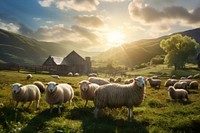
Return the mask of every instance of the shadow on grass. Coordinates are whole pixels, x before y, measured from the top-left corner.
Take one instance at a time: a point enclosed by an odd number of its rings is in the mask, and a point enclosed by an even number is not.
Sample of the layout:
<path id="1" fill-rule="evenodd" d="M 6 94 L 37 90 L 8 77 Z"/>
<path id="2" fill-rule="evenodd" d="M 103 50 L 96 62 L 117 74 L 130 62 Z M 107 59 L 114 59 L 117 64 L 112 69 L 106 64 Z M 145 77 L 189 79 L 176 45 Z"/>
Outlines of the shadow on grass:
<path id="1" fill-rule="evenodd" d="M 82 122 L 82 126 L 83 132 L 93 132 L 98 133 L 107 132 L 119 132 L 117 133 L 126 132 L 133 132 L 137 133 L 138 132 L 147 133 L 148 131 L 147 129 L 148 123 L 141 122 L 136 120 L 133 118 L 131 122 L 126 119 L 116 119 L 110 115 L 105 114 L 104 111 L 101 111 L 98 119 L 96 119 L 95 120 L 93 110 L 94 112 L 94 108 L 75 108 L 71 110 L 71 114 L 67 119 L 81 120 Z"/>

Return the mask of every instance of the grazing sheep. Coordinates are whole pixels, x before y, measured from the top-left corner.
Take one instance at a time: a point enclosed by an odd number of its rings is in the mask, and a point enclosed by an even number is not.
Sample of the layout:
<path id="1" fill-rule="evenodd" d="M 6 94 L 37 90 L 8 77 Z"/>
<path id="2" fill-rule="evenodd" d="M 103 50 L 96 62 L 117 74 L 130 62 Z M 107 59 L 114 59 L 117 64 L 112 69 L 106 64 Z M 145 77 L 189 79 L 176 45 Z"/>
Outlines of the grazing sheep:
<path id="1" fill-rule="evenodd" d="M 81 75 L 79 73 L 75 73 L 74 76 L 76 76 L 76 77 Z"/>
<path id="2" fill-rule="evenodd" d="M 95 90 L 99 88 L 99 85 L 94 83 L 92 83 L 86 80 L 82 80 L 84 81 L 79 82 L 79 85 L 81 97 L 82 99 L 86 100 L 85 103 L 84 107 L 86 107 L 86 106 L 88 102 L 88 100 L 94 100 L 94 94 Z"/>
<path id="3" fill-rule="evenodd" d="M 74 96 L 74 92 L 72 87 L 68 84 L 62 83 L 63 84 L 58 84 L 54 82 L 49 82 L 45 85 L 47 85 L 46 90 L 46 94 L 45 99 L 46 97 L 46 101 L 50 106 L 50 113 L 52 113 L 53 109 L 53 105 L 56 104 L 58 105 L 58 112 L 59 114 L 61 113 L 60 106 L 63 105 L 61 104 L 66 102 L 69 101 L 70 105 Z"/>
<path id="4" fill-rule="evenodd" d="M 173 86 L 177 81 L 178 83 L 178 80 L 174 79 L 167 79 L 167 80 L 164 84 L 165 87 Z"/>
<path id="5" fill-rule="evenodd" d="M 190 75 L 186 78 L 188 79 L 192 79 L 193 77 L 194 76 Z"/>
<path id="6" fill-rule="evenodd" d="M 193 81 L 189 84 L 189 88 L 192 89 L 198 89 L 198 82 L 197 81 Z"/>
<path id="7" fill-rule="evenodd" d="M 74 73 L 70 72 L 69 71 L 68 76 L 73 76 L 73 74 Z"/>
<path id="8" fill-rule="evenodd" d="M 176 77 L 176 75 L 172 75 L 172 79 L 175 79 Z"/>
<path id="9" fill-rule="evenodd" d="M 184 80 L 188 78 L 185 77 L 181 77 L 180 80 Z"/>
<path id="10" fill-rule="evenodd" d="M 196 74 L 192 77 L 195 79 L 196 79 L 200 78 L 200 74 L 198 74 L 200 73 Z"/>
<path id="11" fill-rule="evenodd" d="M 60 76 L 58 75 L 51 75 L 52 78 L 60 79 Z"/>
<path id="12" fill-rule="evenodd" d="M 114 82 L 116 83 L 120 83 L 122 79 L 119 77 L 115 79 Z"/>
<path id="13" fill-rule="evenodd" d="M 26 79 L 28 80 L 33 77 L 32 74 L 27 74 Z"/>
<path id="14" fill-rule="evenodd" d="M 187 82 L 177 82 L 173 85 L 175 89 L 187 89 Z"/>
<path id="15" fill-rule="evenodd" d="M 87 76 L 90 77 L 97 77 L 97 73 L 91 73 Z"/>
<path id="16" fill-rule="evenodd" d="M 109 84 L 110 82 L 105 79 L 97 77 L 89 77 L 88 80 L 89 82 L 98 84 L 99 85 Z"/>
<path id="17" fill-rule="evenodd" d="M 183 80 L 179 80 L 179 82 L 186 82 L 188 87 L 192 81 L 191 79 L 185 79 Z"/>
<path id="18" fill-rule="evenodd" d="M 19 83 L 15 83 L 13 84 L 12 85 L 12 98 L 15 102 L 16 100 L 15 108 L 17 108 L 19 102 L 22 102 L 22 108 L 24 111 L 24 105 L 26 102 L 30 102 L 28 106 L 28 109 L 32 104 L 34 99 L 36 102 L 36 109 L 40 108 L 39 107 L 40 97 L 42 96 L 40 96 L 41 94 L 39 88 L 35 85 L 29 84 L 31 85 L 23 85 Z"/>
<path id="19" fill-rule="evenodd" d="M 132 118 L 133 113 L 132 111 L 133 107 L 135 107 L 139 106 L 142 102 L 144 98 L 145 82 L 143 77 L 139 76 L 140 77 L 135 78 L 133 83 L 127 85 L 113 84 L 108 84 L 100 86 L 95 92 L 94 102 L 95 106 L 94 114 L 96 119 L 98 114 L 99 109 L 101 109 L 105 107 L 114 108 L 121 108 L 122 106 L 126 106 L 128 109 L 128 117 L 129 119 Z"/>
<path id="20" fill-rule="evenodd" d="M 129 84 L 133 82 L 135 80 L 131 79 L 126 79 L 124 82 L 124 84 Z"/>
<path id="21" fill-rule="evenodd" d="M 159 79 L 157 79 L 147 78 L 147 82 L 148 80 L 151 87 L 157 87 L 157 85 L 160 89 L 161 84 L 161 80 Z"/>
<path id="22" fill-rule="evenodd" d="M 40 81 L 34 81 L 33 84 L 37 86 L 42 94 L 43 93 L 45 92 L 45 85 Z"/>
<path id="23" fill-rule="evenodd" d="M 168 89 L 168 93 L 171 98 L 177 100 L 175 99 L 179 99 L 183 100 L 187 99 L 187 102 L 189 100 L 188 96 L 188 92 L 186 90 L 182 89 L 176 89 L 172 86 L 169 86 Z"/>

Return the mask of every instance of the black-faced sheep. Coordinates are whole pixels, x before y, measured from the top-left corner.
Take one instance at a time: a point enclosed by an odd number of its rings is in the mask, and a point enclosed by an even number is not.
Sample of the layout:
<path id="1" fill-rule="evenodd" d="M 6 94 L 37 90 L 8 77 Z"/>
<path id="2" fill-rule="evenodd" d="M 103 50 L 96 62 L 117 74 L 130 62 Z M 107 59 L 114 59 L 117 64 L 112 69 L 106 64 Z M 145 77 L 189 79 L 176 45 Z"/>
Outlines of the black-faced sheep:
<path id="1" fill-rule="evenodd" d="M 99 85 L 109 84 L 110 82 L 105 79 L 97 77 L 89 77 L 88 80 L 89 82 L 98 84 Z"/>
<path id="2" fill-rule="evenodd" d="M 185 100 L 186 98 L 187 102 L 189 100 L 188 96 L 188 92 L 186 90 L 182 89 L 176 89 L 172 86 L 169 86 L 168 89 L 168 93 L 171 98 L 177 100 L 175 99 Z"/>
<path id="3" fill-rule="evenodd" d="M 132 111 L 133 107 L 135 107 L 139 106 L 142 102 L 144 98 L 145 82 L 143 77 L 139 76 L 140 77 L 135 78 L 133 83 L 126 85 L 122 85 L 114 83 L 112 83 L 100 86 L 95 92 L 94 105 L 95 103 L 95 111 L 94 109 L 95 118 L 97 118 L 98 113 L 99 109 L 101 109 L 105 107 L 114 108 L 121 108 L 122 106 L 126 106 L 128 109 L 128 117 L 129 119 L 132 118 L 133 113 Z"/>
<path id="4" fill-rule="evenodd" d="M 158 79 L 147 78 L 147 82 L 148 80 L 151 87 L 156 87 L 160 88 L 161 84 L 161 80 L 159 79 Z"/>
<path id="5" fill-rule="evenodd" d="M 56 104 L 58 105 L 58 111 L 59 115 L 61 113 L 60 106 L 61 106 L 63 102 L 64 103 L 68 101 L 69 101 L 70 105 L 74 96 L 74 92 L 72 87 L 68 84 L 62 83 L 63 84 L 58 84 L 54 82 L 50 82 L 45 85 L 47 85 L 46 90 L 46 94 L 45 99 L 46 97 L 46 101 L 50 106 L 50 113 L 52 113 L 53 109 L 53 105 Z"/>
<path id="6" fill-rule="evenodd" d="M 86 107 L 88 102 L 88 100 L 94 100 L 94 94 L 95 90 L 99 88 L 99 85 L 94 83 L 92 83 L 86 80 L 82 80 L 84 81 L 79 82 L 80 94 L 82 99 L 86 100 L 85 103 L 84 107 Z"/>
<path id="7" fill-rule="evenodd" d="M 15 102 L 16 100 L 15 108 L 17 108 L 19 102 L 22 102 L 22 108 L 24 111 L 24 105 L 26 102 L 30 102 L 28 106 L 28 108 L 31 106 L 34 100 L 36 101 L 36 109 L 40 108 L 39 107 L 39 105 L 41 94 L 39 88 L 35 85 L 29 84 L 31 85 L 23 85 L 19 83 L 14 83 L 12 86 L 12 98 Z"/>

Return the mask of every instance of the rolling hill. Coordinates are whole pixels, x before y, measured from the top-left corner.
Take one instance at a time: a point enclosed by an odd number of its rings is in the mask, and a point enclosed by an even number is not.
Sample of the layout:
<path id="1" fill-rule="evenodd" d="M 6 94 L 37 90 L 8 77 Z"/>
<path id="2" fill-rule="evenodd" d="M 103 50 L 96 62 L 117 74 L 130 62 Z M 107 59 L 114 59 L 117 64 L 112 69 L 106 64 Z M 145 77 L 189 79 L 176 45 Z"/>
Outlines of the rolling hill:
<path id="1" fill-rule="evenodd" d="M 157 55 L 165 54 L 165 53 L 160 47 L 160 41 L 169 37 L 170 35 L 169 36 L 165 36 L 153 39 L 145 39 L 129 43 L 125 44 L 122 45 L 118 47 L 114 47 L 103 53 L 99 56 L 98 56 L 97 60 L 102 61 L 109 61 L 115 62 L 118 64 L 124 64 L 130 66 L 139 65 L 137 64 L 145 63 L 151 60 L 151 58 L 155 57 Z M 194 29 L 182 32 L 176 33 L 171 34 L 180 34 L 190 36 L 190 37 L 195 39 L 199 44 L 200 42 L 200 28 L 196 28 L 198 29 Z"/>

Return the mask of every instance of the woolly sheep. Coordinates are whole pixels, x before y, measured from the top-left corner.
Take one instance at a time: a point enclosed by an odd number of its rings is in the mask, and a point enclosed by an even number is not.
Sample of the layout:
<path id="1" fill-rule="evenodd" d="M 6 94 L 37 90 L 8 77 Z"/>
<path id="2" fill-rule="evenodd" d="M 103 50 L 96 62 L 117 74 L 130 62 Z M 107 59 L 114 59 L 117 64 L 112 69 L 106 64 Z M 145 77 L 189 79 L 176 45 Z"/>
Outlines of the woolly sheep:
<path id="1" fill-rule="evenodd" d="M 69 71 L 68 76 L 73 76 L 73 74 L 74 73 L 70 72 Z"/>
<path id="2" fill-rule="evenodd" d="M 192 77 L 195 79 L 196 79 L 200 78 L 200 74 L 198 74 L 200 73 L 196 74 Z"/>
<path id="3" fill-rule="evenodd" d="M 24 105 L 26 102 L 30 102 L 28 106 L 28 109 L 32 104 L 34 99 L 36 102 L 36 109 L 40 108 L 39 107 L 39 105 L 41 94 L 39 88 L 35 85 L 30 84 L 28 85 L 23 85 L 19 83 L 15 83 L 13 84 L 12 85 L 12 98 L 15 102 L 16 100 L 15 107 L 16 109 L 17 107 L 19 102 L 22 102 L 22 108 L 24 111 Z"/>
<path id="4" fill-rule="evenodd" d="M 80 74 L 79 73 L 75 73 L 74 76 L 79 76 Z"/>
<path id="5" fill-rule="evenodd" d="M 90 77 L 97 77 L 97 73 L 91 73 L 87 76 Z"/>
<path id="6" fill-rule="evenodd" d="M 34 81 L 33 84 L 37 86 L 42 94 L 43 93 L 45 92 L 45 85 L 40 81 Z"/>
<path id="7" fill-rule="evenodd" d="M 131 79 L 126 79 L 124 82 L 124 84 L 129 84 L 133 82 L 135 80 Z"/>
<path id="8" fill-rule="evenodd" d="M 198 85 L 199 86 L 197 81 L 193 81 L 189 84 L 189 88 L 192 89 L 198 89 Z"/>
<path id="9" fill-rule="evenodd" d="M 86 107 L 86 106 L 88 102 L 88 100 L 94 100 L 94 94 L 95 90 L 99 88 L 99 85 L 94 83 L 92 83 L 86 80 L 81 80 L 83 81 L 79 82 L 79 85 L 81 97 L 82 99 L 86 100 L 85 103 L 84 107 Z"/>
<path id="10" fill-rule="evenodd" d="M 51 75 L 52 78 L 60 79 L 60 76 L 58 75 Z"/>
<path id="11" fill-rule="evenodd" d="M 173 86 L 177 81 L 178 83 L 178 80 L 174 79 L 167 79 L 167 80 L 164 84 L 165 87 Z"/>
<path id="12" fill-rule="evenodd" d="M 187 89 L 187 82 L 177 82 L 173 85 L 175 89 Z"/>
<path id="13" fill-rule="evenodd" d="M 27 74 L 26 79 L 28 80 L 33 77 L 32 74 Z"/>
<path id="14" fill-rule="evenodd" d="M 179 99 L 183 100 L 187 99 L 187 102 L 189 100 L 188 96 L 188 92 L 186 90 L 182 89 L 176 89 L 172 86 L 169 86 L 168 89 L 168 93 L 171 98 L 177 100 L 175 99 Z"/>
<path id="15" fill-rule="evenodd" d="M 110 82 L 102 78 L 96 77 L 89 77 L 88 80 L 89 82 L 98 84 L 99 85 L 109 84 Z"/>
<path id="16" fill-rule="evenodd" d="M 179 82 L 186 82 L 188 87 L 189 85 L 192 81 L 191 79 L 185 79 L 183 80 L 179 80 Z"/>
<path id="17" fill-rule="evenodd" d="M 120 83 L 122 79 L 119 77 L 115 79 L 114 82 L 116 83 Z"/>
<path id="18" fill-rule="evenodd" d="M 151 87 L 157 87 L 157 85 L 160 89 L 161 84 L 161 80 L 159 79 L 157 79 L 147 78 L 147 82 L 148 80 Z"/>
<path id="19" fill-rule="evenodd" d="M 100 86 L 95 92 L 94 102 L 95 106 L 94 115 L 96 119 L 98 114 L 99 109 L 101 109 L 105 107 L 114 108 L 121 108 L 122 106 L 126 106 L 128 109 L 128 115 L 129 121 L 133 114 L 132 110 L 134 106 L 135 107 L 139 106 L 142 102 L 144 98 L 144 96 L 145 82 L 143 77 L 139 76 L 140 77 L 135 78 L 133 83 L 126 85 L 122 85 L 115 83 L 108 84 Z"/>
<path id="20" fill-rule="evenodd" d="M 53 109 L 53 105 L 56 104 L 58 105 L 58 111 L 59 115 L 61 113 L 60 106 L 61 106 L 63 102 L 64 103 L 68 101 L 69 101 L 70 105 L 74 96 L 74 92 L 72 87 L 68 84 L 62 83 L 63 84 L 58 84 L 54 82 L 51 81 L 46 84 L 47 85 L 46 90 L 46 94 L 45 98 L 46 102 L 50 105 L 50 113 L 52 113 Z"/>

